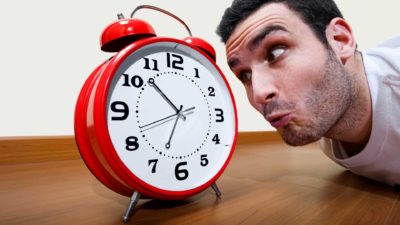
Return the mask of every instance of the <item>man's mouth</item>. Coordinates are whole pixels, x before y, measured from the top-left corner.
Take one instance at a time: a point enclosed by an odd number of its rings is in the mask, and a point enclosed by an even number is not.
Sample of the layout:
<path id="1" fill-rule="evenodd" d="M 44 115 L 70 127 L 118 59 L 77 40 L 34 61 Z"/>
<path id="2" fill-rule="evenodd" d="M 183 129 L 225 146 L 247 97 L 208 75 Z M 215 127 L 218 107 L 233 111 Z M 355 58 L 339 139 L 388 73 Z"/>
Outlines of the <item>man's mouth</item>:
<path id="1" fill-rule="evenodd" d="M 285 126 L 289 123 L 290 119 L 290 114 L 272 114 L 267 117 L 267 120 L 271 125 L 272 126 L 276 128 L 284 127 Z"/>

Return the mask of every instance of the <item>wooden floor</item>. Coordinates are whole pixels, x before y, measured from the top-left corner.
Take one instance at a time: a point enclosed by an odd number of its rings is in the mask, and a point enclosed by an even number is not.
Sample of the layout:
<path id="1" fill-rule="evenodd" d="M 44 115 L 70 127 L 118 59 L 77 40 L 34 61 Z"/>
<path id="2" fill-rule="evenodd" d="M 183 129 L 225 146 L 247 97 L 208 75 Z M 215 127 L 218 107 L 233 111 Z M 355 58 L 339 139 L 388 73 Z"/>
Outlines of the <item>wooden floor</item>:
<path id="1" fill-rule="evenodd" d="M 140 200 L 130 224 L 219 224 L 223 225 L 236 224 L 313 224 L 322 225 L 337 224 L 400 225 L 400 192 L 391 187 L 354 175 L 327 159 L 319 150 L 316 144 L 298 148 L 289 147 L 282 143 L 276 142 L 267 144 L 244 144 L 238 146 L 226 171 L 217 182 L 222 192 L 222 199 L 217 199 L 211 188 L 189 199 L 181 201 Z M 10 225 L 15 224 L 66 224 L 70 225 L 83 224 L 123 224 L 122 217 L 129 199 L 114 193 L 106 188 L 95 179 L 80 159 L 21 164 L 13 165 L 0 165 L 0 224 Z"/>

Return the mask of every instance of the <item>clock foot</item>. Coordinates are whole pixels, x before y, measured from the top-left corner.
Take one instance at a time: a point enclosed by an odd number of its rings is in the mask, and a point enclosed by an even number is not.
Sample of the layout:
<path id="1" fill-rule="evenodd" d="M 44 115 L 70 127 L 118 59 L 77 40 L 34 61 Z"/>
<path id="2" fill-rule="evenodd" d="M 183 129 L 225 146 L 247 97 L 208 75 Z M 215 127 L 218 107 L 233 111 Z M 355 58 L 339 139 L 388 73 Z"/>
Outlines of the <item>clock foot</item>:
<path id="1" fill-rule="evenodd" d="M 217 197 L 218 197 L 219 199 L 222 194 L 219 189 L 216 183 L 215 182 L 211 184 L 212 189 L 215 191 Z"/>
<path id="2" fill-rule="evenodd" d="M 134 209 L 138 202 L 140 198 L 140 193 L 139 193 L 135 191 L 132 195 L 130 199 L 130 201 L 128 207 L 126 211 L 123 219 L 124 221 L 124 223 L 128 223 L 133 213 Z"/>

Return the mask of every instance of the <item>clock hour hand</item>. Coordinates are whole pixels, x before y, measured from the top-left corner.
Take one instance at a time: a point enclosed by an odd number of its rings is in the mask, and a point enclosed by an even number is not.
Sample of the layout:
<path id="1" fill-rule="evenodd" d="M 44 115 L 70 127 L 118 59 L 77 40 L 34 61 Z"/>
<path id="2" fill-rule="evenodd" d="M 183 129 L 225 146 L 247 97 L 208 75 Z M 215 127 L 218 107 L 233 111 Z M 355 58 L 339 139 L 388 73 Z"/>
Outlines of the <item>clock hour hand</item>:
<path id="1" fill-rule="evenodd" d="M 180 115 L 175 113 L 175 114 L 170 115 L 158 120 L 149 123 L 138 127 L 141 129 L 148 127 L 149 127 L 150 128 L 144 129 L 146 130 L 157 126 L 167 122 L 173 119 L 174 117 Z M 189 112 L 195 109 L 195 107 L 191 107 L 191 108 L 186 109 L 181 112 L 184 116 L 185 113 L 190 114 L 194 112 Z M 151 127 L 148 126 L 153 126 Z"/>
<path id="2" fill-rule="evenodd" d="M 165 146 L 168 150 L 170 147 L 171 140 L 175 130 L 179 117 L 180 113 L 181 115 L 182 106 L 181 104 L 180 108 L 177 113 L 178 115 L 175 120 L 175 122 L 172 130 L 168 141 L 165 145 Z"/>
<path id="3" fill-rule="evenodd" d="M 179 114 L 178 111 L 179 111 L 178 109 L 170 100 L 161 90 L 155 83 L 153 78 L 149 78 L 148 82 L 149 86 L 153 87 L 163 98 L 175 111 L 179 116 L 180 117 L 184 120 L 187 118 L 182 114 Z"/>

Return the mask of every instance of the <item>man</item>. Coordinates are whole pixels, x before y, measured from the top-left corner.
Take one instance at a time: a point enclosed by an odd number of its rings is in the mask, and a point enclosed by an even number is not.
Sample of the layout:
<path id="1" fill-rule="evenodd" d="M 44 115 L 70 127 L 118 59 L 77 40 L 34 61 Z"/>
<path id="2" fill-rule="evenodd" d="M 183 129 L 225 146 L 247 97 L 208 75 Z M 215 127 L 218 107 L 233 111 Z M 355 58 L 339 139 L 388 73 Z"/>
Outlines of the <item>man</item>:
<path id="1" fill-rule="evenodd" d="M 275 127 L 286 143 L 294 146 L 307 144 L 319 140 L 323 151 L 333 160 L 357 174 L 365 176 L 392 185 L 400 184 L 400 38 L 394 38 L 371 50 L 364 52 L 356 51 L 356 45 L 350 25 L 346 22 L 333 0 L 234 0 L 231 7 L 227 9 L 217 30 L 226 46 L 227 61 L 231 69 L 244 85 L 251 105 L 260 112 L 271 125 Z"/>

